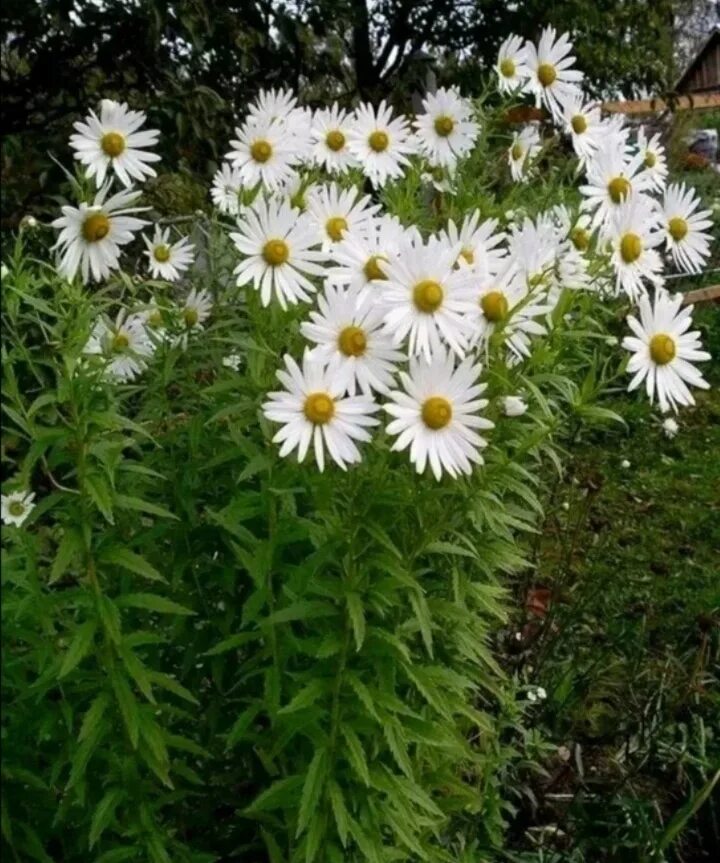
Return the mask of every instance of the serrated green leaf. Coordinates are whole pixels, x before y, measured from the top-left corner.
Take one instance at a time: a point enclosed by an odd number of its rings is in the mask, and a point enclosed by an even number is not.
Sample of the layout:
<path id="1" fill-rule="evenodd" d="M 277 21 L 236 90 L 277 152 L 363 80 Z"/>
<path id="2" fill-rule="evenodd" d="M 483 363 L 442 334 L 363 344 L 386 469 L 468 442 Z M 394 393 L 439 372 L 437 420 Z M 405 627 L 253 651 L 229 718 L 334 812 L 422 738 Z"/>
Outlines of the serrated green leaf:
<path id="1" fill-rule="evenodd" d="M 329 784 L 329 793 L 331 805 L 339 837 L 343 847 L 347 847 L 347 843 L 349 828 L 349 816 L 341 789 L 335 780 L 331 780 Z"/>
<path id="2" fill-rule="evenodd" d="M 240 713 L 227 736 L 226 743 L 226 749 L 230 749 L 240 741 L 260 711 L 260 705 L 252 705 Z"/>
<path id="3" fill-rule="evenodd" d="M 133 573 L 153 581 L 165 582 L 166 580 L 155 568 L 142 557 L 129 549 L 116 546 L 103 549 L 99 556 L 99 561 L 103 563 L 117 565 Z"/>
<path id="4" fill-rule="evenodd" d="M 119 494 L 116 497 L 116 506 L 121 509 L 127 509 L 142 512 L 146 514 L 153 515 L 174 520 L 180 520 L 177 516 L 164 507 L 136 497 Z"/>
<path id="5" fill-rule="evenodd" d="M 48 584 L 51 585 L 58 581 L 65 573 L 74 559 L 81 554 L 83 547 L 83 541 L 80 532 L 74 528 L 67 528 L 58 546 L 57 552 L 51 568 Z"/>
<path id="6" fill-rule="evenodd" d="M 139 710 L 138 705 L 126 678 L 120 671 L 114 669 L 111 675 L 111 681 L 121 715 L 133 748 L 137 748 L 140 730 Z"/>
<path id="7" fill-rule="evenodd" d="M 95 809 L 91 822 L 88 839 L 90 849 L 92 849 L 105 830 L 114 819 L 116 807 L 126 798 L 126 791 L 122 788 L 117 787 L 109 789 Z"/>
<path id="8" fill-rule="evenodd" d="M 361 649 L 365 637 L 366 629 L 364 610 L 360 597 L 357 593 L 351 592 L 346 595 L 346 601 L 349 615 L 351 620 L 357 651 Z"/>
<path id="9" fill-rule="evenodd" d="M 104 517 L 110 524 L 114 524 L 112 492 L 108 483 L 104 476 L 98 473 L 88 473 L 84 482 L 83 490 L 86 491 L 92 501 Z"/>
<path id="10" fill-rule="evenodd" d="M 94 641 L 94 637 L 97 629 L 97 622 L 94 620 L 88 620 L 79 626 L 64 658 L 57 677 L 61 679 L 71 672 L 85 657 L 89 653 Z"/>
<path id="11" fill-rule="evenodd" d="M 359 738 L 355 732 L 349 725 L 342 724 L 342 733 L 348 747 L 348 757 L 351 765 L 362 782 L 368 787 L 370 786 L 370 777 L 369 770 L 363 747 Z"/>
<path id="12" fill-rule="evenodd" d="M 116 601 L 116 604 L 121 607 L 133 607 L 152 612 L 183 615 L 194 615 L 195 612 L 167 598 L 155 594 L 143 593 L 133 593 L 121 595 Z"/>
<path id="13" fill-rule="evenodd" d="M 302 786 L 305 778 L 301 775 L 292 775 L 275 781 L 248 806 L 242 811 L 247 815 L 291 807 L 297 805 L 297 793 Z"/>
<path id="14" fill-rule="evenodd" d="M 298 814 L 298 821 L 295 835 L 297 839 L 302 834 L 319 805 L 324 788 L 328 765 L 327 751 L 325 747 L 319 747 L 315 752 L 308 768 L 303 787 Z"/>

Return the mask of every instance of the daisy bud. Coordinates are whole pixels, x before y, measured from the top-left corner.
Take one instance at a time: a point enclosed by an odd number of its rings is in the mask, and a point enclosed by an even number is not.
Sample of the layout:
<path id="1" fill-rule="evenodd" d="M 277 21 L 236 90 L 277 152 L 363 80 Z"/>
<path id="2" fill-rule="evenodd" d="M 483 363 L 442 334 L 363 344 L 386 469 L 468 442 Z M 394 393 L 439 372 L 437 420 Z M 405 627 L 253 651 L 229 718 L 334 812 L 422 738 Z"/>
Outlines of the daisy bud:
<path id="1" fill-rule="evenodd" d="M 506 417 L 515 417 L 523 415 L 527 411 L 528 407 L 525 401 L 521 397 L 515 396 L 508 396 L 503 399 L 503 411 Z"/>

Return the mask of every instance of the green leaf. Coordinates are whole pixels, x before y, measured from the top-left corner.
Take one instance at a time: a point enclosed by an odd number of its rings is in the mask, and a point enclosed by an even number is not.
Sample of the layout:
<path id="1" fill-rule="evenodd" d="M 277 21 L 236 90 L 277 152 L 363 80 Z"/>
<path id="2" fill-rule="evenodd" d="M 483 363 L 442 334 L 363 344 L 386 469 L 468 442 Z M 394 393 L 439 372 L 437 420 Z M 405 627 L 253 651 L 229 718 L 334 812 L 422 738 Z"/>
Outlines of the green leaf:
<path id="1" fill-rule="evenodd" d="M 105 595 L 101 595 L 98 599 L 98 612 L 102 623 L 106 633 L 112 642 L 119 646 L 121 640 L 121 618 L 119 610 L 113 601 Z"/>
<path id="2" fill-rule="evenodd" d="M 345 677 L 359 699 L 368 712 L 376 721 L 380 722 L 380 718 L 377 713 L 372 695 L 367 687 L 354 672 L 346 672 Z"/>
<path id="3" fill-rule="evenodd" d="M 179 520 L 179 518 L 167 509 L 159 505 L 134 497 L 118 494 L 116 497 L 116 506 L 121 509 L 128 509 L 175 520 Z"/>
<path id="4" fill-rule="evenodd" d="M 114 524 L 112 492 L 109 485 L 104 476 L 98 473 L 88 473 L 85 478 L 83 490 L 87 492 L 92 501 L 101 513 L 110 524 Z"/>
<path id="5" fill-rule="evenodd" d="M 125 668 L 140 690 L 150 703 L 155 704 L 155 701 L 147 669 L 142 662 L 132 650 L 124 644 L 120 650 L 120 655 L 123 661 Z"/>
<path id="6" fill-rule="evenodd" d="M 664 831 L 657 846 L 658 851 L 663 852 L 669 847 L 709 797 L 720 778 L 720 769 L 674 814 Z"/>
<path id="7" fill-rule="evenodd" d="M 283 608 L 266 618 L 266 623 L 273 624 L 281 623 L 299 620 L 314 620 L 320 617 L 332 616 L 337 614 L 337 609 L 329 603 L 321 601 L 299 601 Z"/>
<path id="8" fill-rule="evenodd" d="M 316 810 L 321 800 L 326 778 L 328 765 L 327 751 L 324 746 L 317 749 L 309 766 L 303 786 L 298 815 L 298 820 L 296 832 L 296 839 L 302 834 Z"/>
<path id="9" fill-rule="evenodd" d="M 80 532 L 74 528 L 67 528 L 58 546 L 57 553 L 52 565 L 48 584 L 51 585 L 58 581 L 68 569 L 74 558 L 80 555 L 83 549 L 83 541 Z"/>
<path id="10" fill-rule="evenodd" d="M 259 632 L 245 632 L 233 635 L 223 640 L 202 655 L 207 656 L 213 656 L 222 654 L 238 648 L 245 644 L 260 638 Z"/>
<path id="11" fill-rule="evenodd" d="M 362 782 L 368 787 L 370 786 L 370 776 L 367 762 L 361 741 L 355 732 L 349 725 L 342 724 L 342 733 L 348 747 L 348 757 L 351 765 Z"/>
<path id="12" fill-rule="evenodd" d="M 133 607 L 152 612 L 183 615 L 194 615 L 195 612 L 169 599 L 155 594 L 143 593 L 133 593 L 120 596 L 115 603 L 122 607 Z"/>
<path id="13" fill-rule="evenodd" d="M 430 657 L 433 657 L 433 642 L 431 618 L 428 606 L 424 596 L 420 590 L 410 592 L 409 597 L 420 631 L 425 647 Z"/>
<path id="14" fill-rule="evenodd" d="M 252 705 L 240 713 L 227 736 L 226 743 L 226 749 L 230 749 L 242 739 L 245 733 L 250 726 L 261 709 L 259 705 Z"/>
<path id="15" fill-rule="evenodd" d="M 109 697 L 107 693 L 103 692 L 98 695 L 93 701 L 87 711 L 83 720 L 78 737 L 78 741 L 81 742 L 89 737 L 95 728 L 97 728 L 109 704 Z"/>
<path id="16" fill-rule="evenodd" d="M 114 818 L 116 808 L 126 796 L 126 791 L 122 788 L 117 787 L 109 789 L 95 809 L 91 822 L 88 839 L 91 850 L 105 830 L 110 824 Z"/>
<path id="17" fill-rule="evenodd" d="M 349 829 L 349 817 L 341 789 L 337 782 L 331 780 L 329 784 L 329 794 L 331 805 L 339 837 L 343 847 L 347 847 L 347 841 Z"/>
<path id="18" fill-rule="evenodd" d="M 454 543 L 439 541 L 430 543 L 425 549 L 426 553 L 447 554 L 466 557 L 476 559 L 477 555 L 468 549 Z"/>
<path id="19" fill-rule="evenodd" d="M 137 748 L 140 730 L 138 705 L 126 678 L 123 674 L 114 668 L 111 674 L 111 680 L 116 699 L 133 748 Z"/>
<path id="20" fill-rule="evenodd" d="M 158 581 L 165 582 L 166 580 L 157 570 L 142 557 L 129 549 L 114 546 L 101 551 L 99 556 L 99 560 L 104 563 L 114 564 L 123 568 L 133 573 L 144 577 L 152 581 Z"/>
<path id="21" fill-rule="evenodd" d="M 303 775 L 295 775 L 274 781 L 271 786 L 263 792 L 247 807 L 242 811 L 247 815 L 252 815 L 258 813 L 297 806 L 297 793 L 303 783 Z"/>
<path id="22" fill-rule="evenodd" d="M 314 679 L 296 694 L 288 704 L 281 708 L 278 712 L 280 714 L 289 714 L 314 705 L 317 700 L 326 690 L 326 686 L 323 680 L 318 679 Z"/>
<path id="23" fill-rule="evenodd" d="M 364 611 L 362 601 L 357 593 L 351 592 L 346 595 L 346 602 L 352 625 L 357 651 L 361 649 L 365 637 L 366 629 Z"/>
<path id="24" fill-rule="evenodd" d="M 198 705 L 200 703 L 190 691 L 170 675 L 151 669 L 146 669 L 150 682 L 172 693 L 194 705 Z"/>
<path id="25" fill-rule="evenodd" d="M 305 863 L 313 863 L 319 850 L 326 832 L 327 820 L 323 813 L 318 813 L 314 815 L 309 824 L 306 837 L 305 848 Z"/>
<path id="26" fill-rule="evenodd" d="M 89 652 L 93 644 L 98 622 L 94 620 L 89 620 L 79 626 L 64 658 L 58 674 L 58 678 L 63 678 L 75 668 Z"/>

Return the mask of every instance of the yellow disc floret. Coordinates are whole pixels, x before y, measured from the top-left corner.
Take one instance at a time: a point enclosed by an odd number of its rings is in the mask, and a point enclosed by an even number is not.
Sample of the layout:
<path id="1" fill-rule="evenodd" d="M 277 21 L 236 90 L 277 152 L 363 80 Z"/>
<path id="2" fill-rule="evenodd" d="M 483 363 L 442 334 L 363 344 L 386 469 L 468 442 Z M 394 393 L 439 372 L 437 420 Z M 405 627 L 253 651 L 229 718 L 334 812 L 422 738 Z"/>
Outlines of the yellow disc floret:
<path id="1" fill-rule="evenodd" d="M 379 130 L 375 130 L 368 136 L 368 143 L 370 147 L 374 152 L 379 153 L 384 151 L 388 148 L 389 142 L 389 137 L 386 132 Z"/>
<path id="2" fill-rule="evenodd" d="M 342 150 L 345 145 L 346 139 L 344 134 L 338 130 L 330 130 L 326 136 L 326 145 L 331 151 L 336 152 Z"/>
<path id="3" fill-rule="evenodd" d="M 547 63 L 541 63 L 537 70 L 537 76 L 539 81 L 543 87 L 549 87 L 554 83 L 557 77 L 557 71 L 554 65 Z"/>
<path id="4" fill-rule="evenodd" d="M 271 266 L 279 266 L 288 261 L 290 249 L 288 245 L 283 239 L 273 239 L 266 242 L 262 251 L 262 255 L 267 264 Z"/>
<path id="5" fill-rule="evenodd" d="M 500 63 L 499 68 L 502 75 L 507 78 L 511 78 L 515 75 L 516 69 L 516 64 L 512 59 L 508 58 L 504 58 Z"/>
<path id="6" fill-rule="evenodd" d="M 123 135 L 117 132 L 109 132 L 104 134 L 101 140 L 101 147 L 104 153 L 111 158 L 115 158 L 119 156 L 124 152 L 126 145 L 125 139 Z"/>
<path id="7" fill-rule="evenodd" d="M 652 168 L 656 165 L 657 161 L 657 157 L 655 153 L 647 149 L 644 159 L 644 163 L 647 168 Z"/>
<path id="8" fill-rule="evenodd" d="M 511 147 L 511 157 L 513 161 L 518 161 L 524 157 L 525 151 L 522 145 L 518 141 Z"/>
<path id="9" fill-rule="evenodd" d="M 658 333 L 651 338 L 649 345 L 650 355 L 653 361 L 659 365 L 665 365 L 671 362 L 675 358 L 677 351 L 675 340 L 670 335 L 663 333 Z"/>
<path id="10" fill-rule="evenodd" d="M 361 327 L 351 325 L 344 328 L 340 333 L 338 339 L 338 346 L 341 352 L 346 356 L 358 357 L 365 354 L 367 347 L 367 338 L 365 333 Z"/>
<path id="11" fill-rule="evenodd" d="M 438 116 L 434 122 L 434 128 L 438 135 L 442 137 L 447 137 L 453 132 L 455 125 L 454 120 L 448 116 Z"/>
<path id="12" fill-rule="evenodd" d="M 112 342 L 112 350 L 115 351 L 121 352 L 129 347 L 129 339 L 126 333 L 119 331 L 114 336 Z"/>
<path id="13" fill-rule="evenodd" d="M 188 327 L 193 327 L 198 324 L 199 319 L 199 315 L 197 309 L 190 307 L 186 307 L 183 311 L 183 317 L 185 322 Z"/>
<path id="14" fill-rule="evenodd" d="M 624 262 L 630 264 L 638 260 L 642 254 L 643 250 L 643 245 L 641 237 L 634 233 L 630 232 L 623 235 L 620 242 L 620 254 Z"/>
<path id="15" fill-rule="evenodd" d="M 439 396 L 433 396 L 423 402 L 421 410 L 422 419 L 426 426 L 433 430 L 439 430 L 445 427 L 451 422 L 453 413 L 452 406 L 448 400 Z"/>
<path id="16" fill-rule="evenodd" d="M 101 240 L 106 237 L 110 230 L 110 222 L 108 217 L 102 212 L 95 212 L 88 216 L 83 223 L 82 228 L 82 235 L 87 242 L 96 242 Z"/>
<path id="17" fill-rule="evenodd" d="M 506 297 L 501 291 L 495 290 L 483 295 L 480 301 L 481 308 L 486 319 L 491 322 L 496 323 L 504 320 L 508 313 L 509 309 L 509 305 Z"/>
<path id="18" fill-rule="evenodd" d="M 272 145 L 267 141 L 263 139 L 260 139 L 253 142 L 250 148 L 251 155 L 254 161 L 261 163 L 265 163 L 271 158 L 273 151 Z"/>
<path id="19" fill-rule="evenodd" d="M 336 216 L 328 219 L 325 226 L 327 234 L 333 241 L 337 242 L 341 240 L 345 231 L 347 230 L 348 224 L 345 218 L 340 216 Z"/>
<path id="20" fill-rule="evenodd" d="M 161 263 L 167 262 L 170 258 L 170 248 L 166 245 L 162 244 L 155 247 L 153 251 L 154 256 L 157 261 Z"/>
<path id="21" fill-rule="evenodd" d="M 588 248 L 590 240 L 590 235 L 586 230 L 578 226 L 572 229 L 569 236 L 572 243 L 578 251 L 584 251 Z"/>
<path id="22" fill-rule="evenodd" d="M 687 221 L 680 217 L 672 217 L 668 223 L 668 231 L 673 239 L 677 242 L 682 241 L 688 233 L 689 227 Z"/>
<path id="23" fill-rule="evenodd" d="M 631 191 L 631 184 L 628 179 L 622 176 L 619 176 L 612 179 L 608 184 L 608 192 L 613 203 L 619 204 L 627 198 Z"/>
<path id="24" fill-rule="evenodd" d="M 475 261 L 475 255 L 473 250 L 469 248 L 463 248 L 460 253 L 459 257 L 463 258 L 467 264 L 472 265 Z"/>
<path id="25" fill-rule="evenodd" d="M 418 310 L 424 313 L 431 314 L 437 310 L 442 304 L 444 295 L 442 287 L 439 283 L 433 280 L 423 280 L 415 285 L 413 291 L 413 300 L 415 305 Z"/>
<path id="26" fill-rule="evenodd" d="M 586 118 L 583 115 L 579 114 L 572 117 L 571 121 L 571 125 L 573 130 L 576 134 L 583 134 L 587 130 L 588 126 Z"/>
<path id="27" fill-rule="evenodd" d="M 17 517 L 22 516 L 25 512 L 25 507 L 23 503 L 19 501 L 15 500 L 11 501 L 8 508 L 11 515 Z"/>
<path id="28" fill-rule="evenodd" d="M 322 392 L 317 392 L 308 395 L 305 400 L 303 410 L 306 418 L 314 424 L 319 425 L 325 424 L 333 418 L 335 411 L 335 404 L 333 399 L 328 393 Z"/>

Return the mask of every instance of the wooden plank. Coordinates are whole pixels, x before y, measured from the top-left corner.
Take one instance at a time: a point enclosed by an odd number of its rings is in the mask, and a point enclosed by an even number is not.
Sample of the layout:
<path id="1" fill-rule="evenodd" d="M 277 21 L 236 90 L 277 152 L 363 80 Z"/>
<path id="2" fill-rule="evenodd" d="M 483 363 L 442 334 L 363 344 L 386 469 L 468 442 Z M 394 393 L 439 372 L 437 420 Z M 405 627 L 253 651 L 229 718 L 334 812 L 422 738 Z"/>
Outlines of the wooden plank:
<path id="1" fill-rule="evenodd" d="M 647 100 L 625 101 L 610 101 L 602 103 L 601 108 L 608 113 L 620 113 L 628 115 L 659 113 L 668 110 L 672 111 L 720 109 L 720 92 L 713 93 L 698 93 L 694 95 L 683 95 L 667 102 L 663 99 L 657 98 Z"/>
<path id="2" fill-rule="evenodd" d="M 720 285 L 714 285 L 688 292 L 683 295 L 683 305 L 687 305 L 704 302 L 720 302 Z"/>

